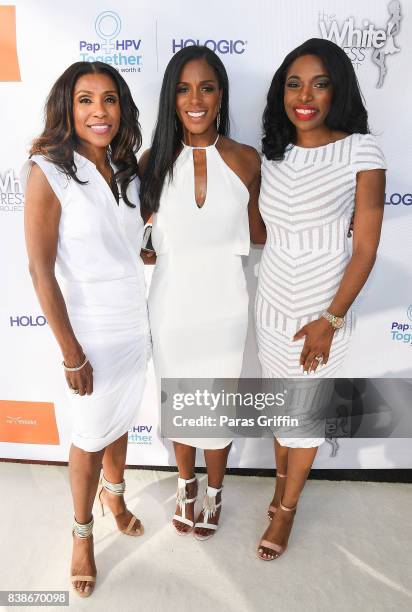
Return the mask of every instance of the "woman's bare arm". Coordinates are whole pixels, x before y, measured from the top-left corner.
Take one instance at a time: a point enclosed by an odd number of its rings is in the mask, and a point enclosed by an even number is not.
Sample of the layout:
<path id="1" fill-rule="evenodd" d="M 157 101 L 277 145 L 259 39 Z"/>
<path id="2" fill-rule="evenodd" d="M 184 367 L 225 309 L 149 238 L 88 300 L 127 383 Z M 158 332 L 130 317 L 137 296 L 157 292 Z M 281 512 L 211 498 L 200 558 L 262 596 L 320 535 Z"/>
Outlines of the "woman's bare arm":
<path id="1" fill-rule="evenodd" d="M 57 250 L 58 234 L 61 211 L 60 203 L 51 188 L 44 174 L 38 165 L 34 164 L 31 170 L 26 191 L 25 210 L 25 231 L 26 243 L 29 260 L 29 268 L 35 290 L 42 309 L 61 349 L 65 364 L 69 367 L 76 367 L 84 361 L 84 354 L 81 346 L 77 340 L 70 323 L 64 299 L 56 279 L 54 270 Z M 67 383 L 74 389 L 79 389 L 81 395 L 92 392 L 92 367 L 88 364 L 78 372 L 66 372 Z"/>
<path id="2" fill-rule="evenodd" d="M 355 204 L 353 250 L 352 256 L 343 276 L 337 292 L 328 309 L 335 316 L 344 317 L 363 287 L 374 265 L 379 242 L 384 208 L 385 174 L 384 170 L 376 169 L 358 173 Z M 323 317 L 302 327 L 294 337 L 294 341 L 305 336 L 305 342 L 301 355 L 300 362 L 305 370 L 315 370 L 318 364 L 313 358 L 317 355 L 323 355 L 323 363 L 327 362 L 334 333 L 334 329 Z"/>

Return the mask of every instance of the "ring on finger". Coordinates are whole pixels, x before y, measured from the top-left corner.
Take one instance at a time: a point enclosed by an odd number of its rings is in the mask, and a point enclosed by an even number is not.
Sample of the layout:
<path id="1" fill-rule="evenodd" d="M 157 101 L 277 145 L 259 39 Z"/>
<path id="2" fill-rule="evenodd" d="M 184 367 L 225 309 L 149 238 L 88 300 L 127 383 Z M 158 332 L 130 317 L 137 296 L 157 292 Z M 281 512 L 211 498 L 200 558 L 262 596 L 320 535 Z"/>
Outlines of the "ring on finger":
<path id="1" fill-rule="evenodd" d="M 319 363 L 321 363 L 323 360 L 323 355 L 318 355 L 317 357 L 316 355 L 314 359 Z"/>
<path id="2" fill-rule="evenodd" d="M 74 394 L 78 394 L 80 393 L 79 389 L 71 389 L 71 392 Z"/>

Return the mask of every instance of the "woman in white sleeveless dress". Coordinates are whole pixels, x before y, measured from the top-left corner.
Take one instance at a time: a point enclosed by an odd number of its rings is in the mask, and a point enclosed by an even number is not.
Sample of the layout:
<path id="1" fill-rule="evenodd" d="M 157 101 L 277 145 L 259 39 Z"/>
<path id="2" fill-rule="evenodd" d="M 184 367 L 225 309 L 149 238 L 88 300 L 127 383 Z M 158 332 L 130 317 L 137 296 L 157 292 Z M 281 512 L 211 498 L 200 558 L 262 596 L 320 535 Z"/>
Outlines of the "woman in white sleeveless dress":
<path id="1" fill-rule="evenodd" d="M 142 205 L 153 217 L 152 242 L 157 258 L 149 295 L 149 312 L 155 368 L 158 378 L 235 378 L 240 376 L 248 321 L 248 297 L 241 256 L 249 254 L 249 239 L 248 204 L 257 206 L 260 170 L 260 160 L 256 150 L 228 139 L 228 82 L 226 72 L 219 58 L 206 47 L 193 46 L 182 50 L 173 57 L 166 70 L 159 105 L 159 114 L 152 147 L 142 158 Z M 187 534 L 194 528 L 195 538 L 206 539 L 217 530 L 221 501 L 221 488 L 231 442 L 230 438 L 200 438 L 173 438 L 179 472 L 178 489 L 178 505 L 173 522 L 178 534 Z M 194 476 L 196 447 L 204 449 L 208 478 L 208 486 L 202 510 L 194 526 L 194 503 L 197 493 L 197 482 Z"/>
<path id="2" fill-rule="evenodd" d="M 385 162 L 375 138 L 368 133 L 367 118 L 352 65 L 343 50 L 329 41 L 311 39 L 290 53 L 275 74 L 268 95 L 264 119 L 262 179 L 259 207 L 265 224 L 252 237 L 253 242 L 265 244 L 260 267 L 255 307 L 258 345 L 263 376 L 269 378 L 298 378 L 309 373 L 322 379 L 337 376 L 348 349 L 354 321 L 350 307 L 362 288 L 373 266 L 379 241 L 384 206 Z M 272 560 L 282 554 L 286 548 L 297 504 L 319 446 L 325 437 L 294 437 L 291 430 L 289 436 L 280 434 L 275 441 L 277 476 L 275 493 L 268 512 L 271 523 L 259 544 L 258 555 L 262 560 Z M 308 394 L 302 402 L 296 398 L 289 415 L 311 423 L 309 414 L 317 409 L 317 396 L 310 402 Z M 353 255 L 349 250 L 348 231 L 354 215 Z"/>
<path id="3" fill-rule="evenodd" d="M 32 278 L 41 305 L 61 349 L 68 388 L 69 407 L 73 415 L 73 432 L 69 466 L 75 516 L 73 532 L 72 583 L 82 598 L 91 594 L 96 578 L 92 533 L 93 523 L 92 509 L 102 464 L 104 470 L 99 498 L 100 503 L 109 506 L 116 518 L 118 528 L 127 535 L 138 536 L 144 532 L 141 523 L 126 507 L 123 496 L 125 490 L 124 471 L 129 428 L 134 424 L 144 387 L 150 340 L 143 263 L 139 257 L 143 234 L 143 221 L 140 214 L 136 153 L 141 143 L 137 110 L 127 85 L 115 69 L 103 63 L 78 62 L 67 69 L 53 86 L 46 105 L 46 123 L 42 135 L 34 141 L 24 174 L 28 178 L 25 212 L 26 238 Z M 55 263 L 59 280 L 55 278 Z"/>

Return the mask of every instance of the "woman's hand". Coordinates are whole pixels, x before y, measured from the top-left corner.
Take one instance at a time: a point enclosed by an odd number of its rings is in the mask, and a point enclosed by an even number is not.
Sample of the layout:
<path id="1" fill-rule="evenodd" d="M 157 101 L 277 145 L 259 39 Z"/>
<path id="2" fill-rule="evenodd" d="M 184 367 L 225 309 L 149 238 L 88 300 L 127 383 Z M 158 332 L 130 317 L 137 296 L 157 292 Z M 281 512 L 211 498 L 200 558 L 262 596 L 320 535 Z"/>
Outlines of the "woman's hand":
<path id="1" fill-rule="evenodd" d="M 87 394 L 87 395 L 91 395 L 93 391 L 93 369 L 90 363 L 88 361 L 85 366 L 80 370 L 75 372 L 65 371 L 66 380 L 68 385 L 71 390 L 77 390 L 79 395 L 83 396 Z M 72 364 L 66 364 L 70 367 Z"/>
<path id="2" fill-rule="evenodd" d="M 141 249 L 140 256 L 143 261 L 145 265 L 154 265 L 156 262 L 156 253 L 153 251 L 149 251 Z"/>
<path id="3" fill-rule="evenodd" d="M 315 371 L 320 364 L 325 365 L 328 360 L 331 346 L 335 330 L 327 320 L 322 317 L 302 327 L 294 336 L 293 341 L 306 337 L 300 358 L 300 363 L 303 367 L 304 372 Z M 316 360 L 320 355 L 323 360 Z"/>

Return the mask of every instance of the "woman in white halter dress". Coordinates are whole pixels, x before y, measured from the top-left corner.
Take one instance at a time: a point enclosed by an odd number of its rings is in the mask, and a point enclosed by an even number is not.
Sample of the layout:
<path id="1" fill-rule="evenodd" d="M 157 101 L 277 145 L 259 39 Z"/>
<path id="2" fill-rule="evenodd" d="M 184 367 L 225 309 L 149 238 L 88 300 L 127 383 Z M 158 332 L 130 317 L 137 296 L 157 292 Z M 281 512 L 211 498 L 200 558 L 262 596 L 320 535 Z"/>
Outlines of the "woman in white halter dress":
<path id="1" fill-rule="evenodd" d="M 248 296 L 241 255 L 248 255 L 250 242 L 247 206 L 249 201 L 249 191 L 239 178 L 223 160 L 217 148 L 218 136 L 212 145 L 205 147 L 192 147 L 184 145 L 174 165 L 174 181 L 166 182 L 162 192 L 158 211 L 153 218 L 152 242 L 157 255 L 157 262 L 152 279 L 149 296 L 149 311 L 152 334 L 154 364 L 161 378 L 237 378 L 241 372 L 248 321 Z M 202 150 L 206 153 L 207 176 L 207 193 L 205 203 L 199 209 L 195 200 L 193 150 Z M 233 440 L 228 438 L 172 438 L 173 441 L 204 449 L 223 449 Z"/>
<path id="2" fill-rule="evenodd" d="M 228 139 L 228 83 L 226 71 L 218 56 L 205 47 L 191 46 L 178 52 L 169 63 L 163 81 L 157 125 L 151 149 L 142 159 L 142 206 L 153 215 L 152 242 L 157 258 L 149 295 L 149 314 L 153 345 L 153 357 L 158 380 L 165 378 L 197 379 L 238 378 L 241 372 L 248 320 L 248 296 L 241 255 L 248 255 L 250 242 L 249 233 L 248 206 L 252 198 L 257 203 L 260 160 L 256 150 Z M 184 535 L 194 529 L 195 538 L 206 539 L 215 533 L 219 517 L 222 482 L 232 439 L 223 433 L 221 437 L 203 437 L 193 434 L 183 438 L 175 427 L 176 435 L 171 435 L 179 470 L 177 508 L 173 523 L 178 535 Z M 194 475 L 196 448 L 203 448 L 208 475 L 208 486 L 202 510 L 195 526 L 193 505 L 197 494 L 197 483 Z M 163 414 L 162 418 L 171 419 L 171 415 Z"/>

